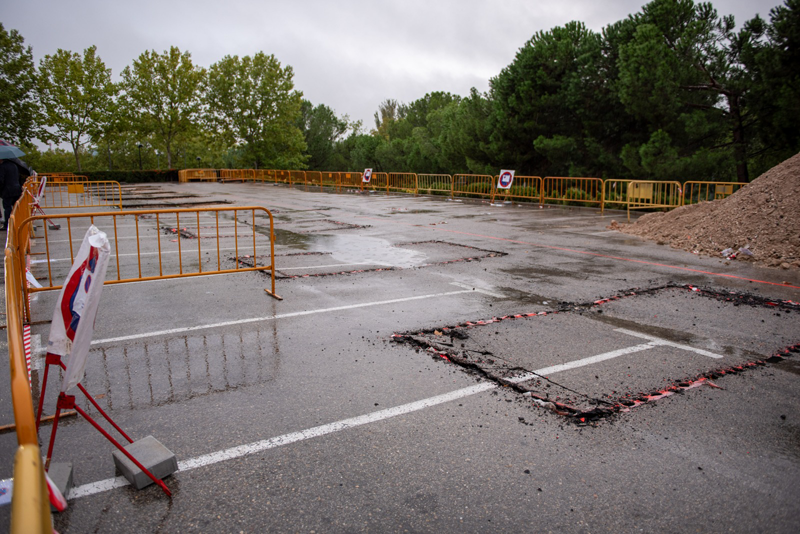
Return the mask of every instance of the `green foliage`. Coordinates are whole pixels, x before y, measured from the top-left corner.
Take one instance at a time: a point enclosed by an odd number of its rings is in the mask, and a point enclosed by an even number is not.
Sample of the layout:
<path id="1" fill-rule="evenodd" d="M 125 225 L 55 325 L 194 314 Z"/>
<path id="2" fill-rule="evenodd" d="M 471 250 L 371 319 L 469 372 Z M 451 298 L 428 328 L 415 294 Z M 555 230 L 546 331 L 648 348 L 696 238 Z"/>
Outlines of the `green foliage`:
<path id="1" fill-rule="evenodd" d="M 44 137 L 57 143 L 69 142 L 73 149 L 77 170 L 81 171 L 80 150 L 90 136 L 98 134 L 104 121 L 108 120 L 108 114 L 118 89 L 111 81 L 111 71 L 96 54 L 96 46 L 85 49 L 82 57 L 78 54 L 60 49 L 52 56 L 46 55 L 40 64 L 37 85 L 38 96 L 43 108 L 44 114 L 43 122 L 49 129 L 49 133 Z"/>
<path id="2" fill-rule="evenodd" d="M 146 51 L 122 72 L 122 86 L 124 90 L 123 109 L 129 124 L 133 124 L 139 132 L 152 135 L 152 141 L 164 151 L 168 168 L 172 166 L 176 143 L 182 138 L 186 138 L 195 128 L 195 124 L 198 119 L 201 105 L 201 90 L 206 74 L 205 69 L 195 67 L 188 52 L 181 53 L 179 49 L 173 46 L 162 54 L 152 51 Z"/>
<path id="3" fill-rule="evenodd" d="M 6 31 L 0 22 L 0 138 L 14 144 L 19 144 L 29 141 L 36 135 L 37 125 L 38 103 L 35 97 L 35 71 L 31 47 L 25 47 L 23 37 L 15 30 Z"/>
<path id="4" fill-rule="evenodd" d="M 357 131 L 360 127 L 360 123 L 351 124 L 347 116 L 339 118 L 332 109 L 322 103 L 314 107 L 308 100 L 302 100 L 299 127 L 303 133 L 307 148 L 307 152 L 310 157 L 308 164 L 308 169 L 322 171 L 336 169 L 348 168 L 346 159 L 337 151 L 337 147 L 344 139 L 345 134 L 350 130 Z"/>
<path id="5" fill-rule="evenodd" d="M 132 170 L 130 171 L 89 171 L 82 173 L 88 177 L 90 181 L 116 181 L 122 183 L 137 183 L 160 182 L 178 182 L 178 170 L 166 170 L 162 171 L 156 170 L 148 170 L 144 171 Z"/>
<path id="6" fill-rule="evenodd" d="M 259 52 L 251 57 L 226 56 L 209 68 L 205 99 L 208 110 L 206 120 L 231 147 L 237 146 L 243 149 L 240 159 L 246 162 L 254 162 L 257 168 L 304 169 L 308 158 L 304 153 L 306 146 L 302 131 L 297 126 L 301 111 L 302 93 L 294 90 L 292 69 L 289 65 L 282 69 L 280 62 L 273 56 Z"/>

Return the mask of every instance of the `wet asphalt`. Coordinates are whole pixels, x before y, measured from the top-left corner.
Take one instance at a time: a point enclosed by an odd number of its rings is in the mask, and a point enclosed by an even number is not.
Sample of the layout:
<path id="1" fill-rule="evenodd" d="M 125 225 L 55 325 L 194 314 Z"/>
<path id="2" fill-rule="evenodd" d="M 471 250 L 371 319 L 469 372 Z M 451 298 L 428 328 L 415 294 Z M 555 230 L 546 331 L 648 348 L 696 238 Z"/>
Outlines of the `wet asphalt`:
<path id="1" fill-rule="evenodd" d="M 200 203 L 266 207 L 274 215 L 276 288 L 282 302 L 267 296 L 268 275 L 252 272 L 105 286 L 84 385 L 134 440 L 152 434 L 186 463 L 165 481 L 174 494 L 170 500 L 157 488 L 103 487 L 116 476 L 109 443 L 83 420 L 67 417 L 59 426 L 53 461 L 74 463 L 75 489 L 66 512 L 53 516 L 58 532 L 708 532 L 797 532 L 800 514 L 800 353 L 784 351 L 800 342 L 800 273 L 694 255 L 606 229 L 612 219 L 625 220 L 626 214 L 579 207 L 492 205 L 484 201 L 325 191 L 264 184 L 196 183 L 126 186 L 125 206 L 134 209 L 184 207 Z M 258 264 L 269 250 L 268 218 L 250 226 L 227 217 L 219 244 L 206 234 L 217 221 L 139 220 L 144 266 L 135 264 L 135 225 L 120 224 L 112 244 L 122 252 L 119 272 L 155 272 L 158 246 L 162 246 L 162 270 L 177 268 L 179 226 L 185 267 L 236 265 L 234 234 L 256 246 Z M 69 268 L 67 236 L 49 232 L 55 262 L 32 264 L 36 277 L 64 277 Z M 39 292 L 32 303 L 34 347 L 46 341 L 57 294 Z M 16 435 L 0 433 L 0 478 L 11 477 Z M 13 422 L 7 388 L 1 388 L 2 424 Z M 58 383 L 51 375 L 45 413 L 53 412 Z M 7 529 L 10 508 L 2 507 L 0 520 Z M 45 426 L 39 436 L 45 447 L 51 427 Z M 34 370 L 36 396 L 43 373 Z"/>

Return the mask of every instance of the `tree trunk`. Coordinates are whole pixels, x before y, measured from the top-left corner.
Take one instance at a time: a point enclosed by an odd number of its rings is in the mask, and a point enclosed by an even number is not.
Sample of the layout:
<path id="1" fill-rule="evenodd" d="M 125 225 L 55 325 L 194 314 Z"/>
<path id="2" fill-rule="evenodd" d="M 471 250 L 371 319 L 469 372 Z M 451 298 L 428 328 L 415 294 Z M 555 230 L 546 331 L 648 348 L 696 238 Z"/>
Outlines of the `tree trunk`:
<path id="1" fill-rule="evenodd" d="M 81 172 L 81 167 L 79 155 L 79 145 L 77 146 L 76 147 L 75 143 L 71 143 L 72 145 L 73 150 L 75 158 L 77 170 L 79 172 Z"/>
<path id="2" fill-rule="evenodd" d="M 731 118 L 733 122 L 733 146 L 737 177 L 737 182 L 744 183 L 749 182 L 749 176 L 747 164 L 746 144 L 739 100 L 739 95 L 735 94 L 728 94 L 727 97 Z"/>

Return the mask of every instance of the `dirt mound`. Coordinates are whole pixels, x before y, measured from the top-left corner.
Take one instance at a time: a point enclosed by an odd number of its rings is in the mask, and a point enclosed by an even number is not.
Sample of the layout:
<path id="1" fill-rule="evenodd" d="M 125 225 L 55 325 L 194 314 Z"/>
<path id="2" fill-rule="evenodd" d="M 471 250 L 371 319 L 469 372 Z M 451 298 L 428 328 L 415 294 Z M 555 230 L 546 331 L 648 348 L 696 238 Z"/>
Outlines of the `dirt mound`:
<path id="1" fill-rule="evenodd" d="M 680 207 L 672 211 L 647 214 L 631 224 L 622 224 L 612 221 L 610 228 L 696 253 L 722 257 L 725 249 L 733 249 L 737 260 L 754 261 L 771 267 L 800 268 L 800 153 L 766 172 L 725 199 Z M 745 252 L 739 252 L 739 248 L 746 248 Z M 747 254 L 747 250 L 752 251 L 752 256 Z"/>

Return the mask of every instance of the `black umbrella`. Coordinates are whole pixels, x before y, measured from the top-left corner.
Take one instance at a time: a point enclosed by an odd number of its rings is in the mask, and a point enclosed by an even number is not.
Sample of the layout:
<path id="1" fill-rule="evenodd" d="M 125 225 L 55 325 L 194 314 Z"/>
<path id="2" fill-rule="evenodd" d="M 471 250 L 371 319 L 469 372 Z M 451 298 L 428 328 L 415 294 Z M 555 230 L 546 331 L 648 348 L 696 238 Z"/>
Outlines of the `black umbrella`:
<path id="1" fill-rule="evenodd" d="M 4 140 L 0 139 L 0 159 L 7 159 L 18 158 L 26 154 L 20 149 Z"/>

